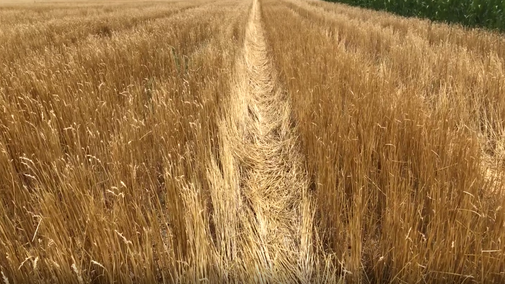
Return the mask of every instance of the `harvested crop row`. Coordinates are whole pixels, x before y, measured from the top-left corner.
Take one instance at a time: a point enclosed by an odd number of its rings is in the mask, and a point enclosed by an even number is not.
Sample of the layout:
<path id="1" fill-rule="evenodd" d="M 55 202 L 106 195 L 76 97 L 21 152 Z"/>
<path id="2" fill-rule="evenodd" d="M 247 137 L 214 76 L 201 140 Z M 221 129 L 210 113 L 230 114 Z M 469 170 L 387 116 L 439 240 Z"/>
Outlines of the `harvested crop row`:
<path id="1" fill-rule="evenodd" d="M 147 25 L 156 20 L 172 17 L 189 9 L 194 9 L 206 3 L 195 2 L 179 4 L 177 3 L 151 6 L 144 9 L 127 9 L 126 7 L 120 8 L 111 13 L 103 12 L 95 16 L 76 16 L 64 18 L 55 18 L 44 21 L 4 27 L 0 35 L 0 46 L 7 48 L 15 46 L 16 48 L 10 48 L 9 52 L 5 52 L 0 55 L 0 59 L 7 64 L 16 64 L 16 60 L 45 49 L 54 49 L 63 48 L 74 45 L 79 45 L 81 41 L 85 40 L 90 37 L 96 37 L 106 39 L 111 37 L 114 33 L 125 32 L 135 30 L 138 26 Z"/>
<path id="2" fill-rule="evenodd" d="M 430 27 L 434 34 L 454 33 L 459 36 L 434 43 L 416 28 L 417 20 L 399 19 L 386 14 L 362 11 L 367 19 L 359 18 L 357 9 L 325 3 L 325 9 L 307 5 L 304 1 L 289 0 L 284 2 L 265 1 L 263 8 L 268 37 L 281 79 L 290 95 L 310 175 L 315 189 L 318 230 L 323 237 L 328 252 L 336 254 L 344 279 L 362 282 L 459 282 L 472 279 L 478 282 L 503 281 L 504 246 L 501 240 L 505 237 L 502 192 L 503 162 L 504 78 L 503 59 L 492 43 L 493 35 L 483 32 L 482 42 L 462 43 L 458 40 L 466 37 L 465 30 L 436 24 Z M 405 27 L 404 32 L 376 24 L 387 22 L 392 27 Z M 326 10 L 338 10 L 338 15 Z M 294 29 L 297 33 L 285 33 Z"/>
<path id="3" fill-rule="evenodd" d="M 115 33 L 105 39 L 91 37 L 64 49 L 48 49 L 20 59 L 18 65 L 11 65 L 2 70 L 0 85 L 0 219 L 0 269 L 3 277 L 12 283 L 39 282 L 76 283 L 94 281 L 130 283 L 163 281 L 172 283 L 195 275 L 191 269 L 201 264 L 199 255 L 214 260 L 212 252 L 204 249 L 209 236 L 203 242 L 194 231 L 205 232 L 205 224 L 199 224 L 200 205 L 206 205 L 209 184 L 206 178 L 206 169 L 215 148 L 220 96 L 229 93 L 231 71 L 243 28 L 245 6 L 233 1 L 224 1 L 219 5 L 201 7 L 127 31 Z M 14 46 L 1 52 L 12 52 Z"/>
<path id="4" fill-rule="evenodd" d="M 71 5 L 61 3 L 57 5 L 42 2 L 25 5 L 20 5 L 14 4 L 10 6 L 0 5 L 0 10 L 2 14 L 0 21 L 3 27 L 8 27 L 39 23 L 41 24 L 49 21 L 68 20 L 74 19 L 78 21 L 85 19 L 87 17 L 93 18 L 107 15 L 112 16 L 120 14 L 137 14 L 144 13 L 151 14 L 155 9 L 162 12 L 171 6 L 175 8 L 182 6 L 180 2 L 176 1 L 167 1 L 165 2 L 160 2 L 155 5 L 138 2 L 134 3 L 121 2 L 109 3 L 97 3 L 87 2 L 71 3 Z"/>
<path id="5" fill-rule="evenodd" d="M 379 12 L 321 1 L 315 0 L 308 0 L 306 1 L 286 1 L 290 7 L 295 7 L 305 15 L 311 14 L 311 19 L 320 22 L 326 20 L 334 23 L 339 22 L 338 27 L 343 30 L 346 26 L 361 25 L 367 25 L 388 32 L 395 34 L 402 39 L 409 35 L 419 36 L 430 45 L 435 46 L 450 44 L 456 47 L 465 48 L 478 54 L 496 53 L 500 58 L 505 58 L 505 39 L 499 34 L 476 29 L 464 29 L 458 26 L 432 22 L 427 20 L 400 17 L 384 12 Z"/>
<path id="6" fill-rule="evenodd" d="M 502 95 L 505 91 L 505 76 L 503 50 L 504 41 L 502 37 L 485 32 L 467 31 L 444 25 L 432 26 L 427 34 L 421 30 L 411 32 L 406 30 L 402 32 L 377 25 L 372 16 L 367 20 L 349 20 L 343 10 L 337 14 L 329 13 L 319 8 L 312 8 L 303 2 L 289 4 L 296 7 L 293 11 L 302 17 L 307 17 L 310 22 L 319 24 L 330 40 L 336 41 L 349 51 L 354 51 L 374 61 L 376 67 L 391 71 L 398 86 L 408 92 L 419 95 L 429 108 L 453 108 L 455 127 L 469 127 L 480 136 L 483 151 L 494 159 L 503 160 L 505 156 L 505 132 L 503 122 L 505 118 L 505 99 Z M 378 13 L 376 17 L 378 22 L 391 16 Z M 445 39 L 435 40 L 431 35 L 446 34 Z M 418 29 L 418 20 L 412 20 L 413 29 Z M 446 35 L 456 34 L 453 40 Z M 408 21 L 403 19 L 398 21 Z"/>

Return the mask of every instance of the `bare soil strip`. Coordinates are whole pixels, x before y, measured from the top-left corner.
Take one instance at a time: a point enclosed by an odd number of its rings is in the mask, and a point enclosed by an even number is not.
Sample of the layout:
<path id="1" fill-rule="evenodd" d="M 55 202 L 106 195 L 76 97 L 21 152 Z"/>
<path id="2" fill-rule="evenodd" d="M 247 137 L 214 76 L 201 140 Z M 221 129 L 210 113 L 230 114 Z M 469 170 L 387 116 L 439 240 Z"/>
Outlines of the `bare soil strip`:
<path id="1" fill-rule="evenodd" d="M 267 51 L 267 46 L 261 21 L 261 10 L 259 0 L 254 0 L 247 26 L 243 52 L 237 56 L 235 73 L 231 96 L 226 103 L 220 130 L 220 152 L 209 171 L 209 176 L 214 188 L 211 197 L 214 209 L 213 220 L 215 228 L 215 241 L 222 262 L 220 266 L 228 276 L 243 281 L 259 283 L 285 283 L 308 282 L 311 276 L 312 250 L 312 211 L 308 191 L 308 180 L 296 142 L 291 115 L 290 105 L 286 94 L 279 85 L 278 78 Z"/>

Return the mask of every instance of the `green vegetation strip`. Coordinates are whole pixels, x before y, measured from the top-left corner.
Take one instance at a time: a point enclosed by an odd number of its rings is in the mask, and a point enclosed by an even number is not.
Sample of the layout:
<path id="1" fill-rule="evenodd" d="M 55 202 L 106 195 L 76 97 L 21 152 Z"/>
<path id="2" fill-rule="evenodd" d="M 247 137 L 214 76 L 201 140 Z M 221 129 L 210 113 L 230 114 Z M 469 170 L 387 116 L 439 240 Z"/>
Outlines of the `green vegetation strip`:
<path id="1" fill-rule="evenodd" d="M 496 30 L 503 32 L 505 31 L 505 0 L 327 0 L 331 2 L 338 2 L 378 10 L 383 10 L 403 16 L 413 16 L 451 23 L 457 23 L 471 27 L 483 27 Z"/>

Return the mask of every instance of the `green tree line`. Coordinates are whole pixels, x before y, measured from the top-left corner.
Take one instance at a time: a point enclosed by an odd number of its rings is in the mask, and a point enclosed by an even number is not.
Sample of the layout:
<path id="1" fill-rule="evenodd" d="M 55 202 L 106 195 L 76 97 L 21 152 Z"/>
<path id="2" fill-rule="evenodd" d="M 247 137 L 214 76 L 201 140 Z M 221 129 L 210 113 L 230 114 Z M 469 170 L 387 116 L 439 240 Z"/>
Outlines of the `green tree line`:
<path id="1" fill-rule="evenodd" d="M 328 0 L 332 2 L 339 2 L 357 6 L 379 10 L 384 10 L 404 16 L 413 16 L 432 19 L 430 20 L 441 21 L 451 23 L 459 23 L 471 27 L 483 27 L 502 31 L 505 31 L 505 0 Z"/>

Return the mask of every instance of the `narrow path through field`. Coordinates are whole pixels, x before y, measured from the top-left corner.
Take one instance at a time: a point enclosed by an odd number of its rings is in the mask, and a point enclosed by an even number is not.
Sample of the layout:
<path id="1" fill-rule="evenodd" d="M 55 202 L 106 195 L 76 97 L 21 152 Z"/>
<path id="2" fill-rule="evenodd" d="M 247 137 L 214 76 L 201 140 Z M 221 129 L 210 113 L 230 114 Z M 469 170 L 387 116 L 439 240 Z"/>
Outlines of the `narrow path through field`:
<path id="1" fill-rule="evenodd" d="M 254 0 L 246 30 L 243 52 L 237 56 L 235 73 L 231 96 L 225 105 L 225 116 L 222 121 L 220 132 L 220 154 L 209 173 L 214 184 L 214 190 L 211 196 L 214 208 L 215 239 L 222 259 L 222 268 L 229 269 L 229 273 L 242 277 L 252 277 L 241 281 L 261 283 L 291 283 L 308 282 L 312 273 L 312 212 L 309 195 L 307 191 L 308 185 L 307 177 L 296 142 L 289 101 L 280 86 L 275 69 L 268 54 L 261 19 L 261 10 L 259 0 Z"/>

